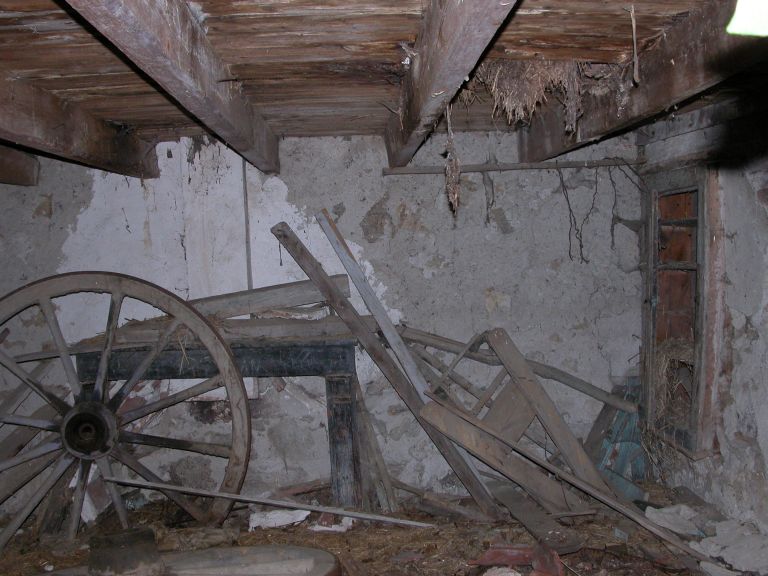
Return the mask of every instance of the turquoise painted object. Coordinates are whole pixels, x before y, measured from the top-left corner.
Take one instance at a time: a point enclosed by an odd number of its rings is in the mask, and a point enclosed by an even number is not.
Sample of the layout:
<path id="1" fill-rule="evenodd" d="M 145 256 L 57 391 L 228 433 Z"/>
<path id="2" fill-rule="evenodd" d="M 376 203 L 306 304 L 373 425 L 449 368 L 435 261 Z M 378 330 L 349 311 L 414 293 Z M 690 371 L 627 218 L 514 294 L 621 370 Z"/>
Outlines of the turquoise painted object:
<path id="1" fill-rule="evenodd" d="M 603 473 L 615 490 L 630 500 L 645 500 L 646 495 L 644 491 L 633 482 L 645 479 L 648 462 L 642 444 L 638 413 L 632 414 L 617 410 L 611 425 L 602 441 L 597 466 Z M 624 388 L 624 398 L 637 403 L 641 393 L 640 379 L 636 377 L 629 377 Z"/>

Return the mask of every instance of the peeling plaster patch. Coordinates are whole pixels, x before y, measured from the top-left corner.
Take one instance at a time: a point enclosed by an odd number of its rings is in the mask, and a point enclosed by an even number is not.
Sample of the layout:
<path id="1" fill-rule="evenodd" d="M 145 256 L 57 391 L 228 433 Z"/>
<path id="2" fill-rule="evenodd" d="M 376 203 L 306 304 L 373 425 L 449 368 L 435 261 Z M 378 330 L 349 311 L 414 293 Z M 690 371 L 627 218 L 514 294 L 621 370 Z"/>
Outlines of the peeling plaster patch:
<path id="1" fill-rule="evenodd" d="M 33 214 L 34 217 L 42 217 L 50 219 L 53 215 L 53 211 L 52 194 L 43 195 L 43 198 L 37 206 Z"/>
<path id="2" fill-rule="evenodd" d="M 511 308 L 511 298 L 508 294 L 491 287 L 484 290 L 484 302 L 486 311 L 489 317 L 492 317 L 496 315 L 500 312 L 509 312 Z"/>
<path id="3" fill-rule="evenodd" d="M 496 208 L 492 209 L 490 214 L 493 221 L 501 232 L 501 233 L 505 235 L 510 234 L 514 232 L 514 228 L 508 219 L 505 211 L 501 208 Z"/>
<path id="4" fill-rule="evenodd" d="M 365 215 L 360 224 L 362 231 L 367 242 L 374 243 L 380 239 L 385 233 L 386 225 L 389 224 L 390 228 L 394 228 L 393 220 L 387 209 L 387 203 L 389 199 L 388 193 L 384 193 L 386 194 L 372 206 Z"/>
<path id="5" fill-rule="evenodd" d="M 202 456 L 189 456 L 177 460 L 167 468 L 171 483 L 199 489 L 212 490 L 217 489 L 217 484 L 213 477 L 210 459 Z"/>
<path id="6" fill-rule="evenodd" d="M 190 415 L 195 421 L 206 424 L 223 423 L 227 423 L 231 422 L 231 409 L 229 401 L 191 401 L 186 403 Z"/>
<path id="7" fill-rule="evenodd" d="M 341 202 L 334 205 L 332 209 L 332 212 L 334 216 L 334 223 L 338 223 L 339 219 L 343 216 L 346 211 L 346 208 L 343 202 Z"/>

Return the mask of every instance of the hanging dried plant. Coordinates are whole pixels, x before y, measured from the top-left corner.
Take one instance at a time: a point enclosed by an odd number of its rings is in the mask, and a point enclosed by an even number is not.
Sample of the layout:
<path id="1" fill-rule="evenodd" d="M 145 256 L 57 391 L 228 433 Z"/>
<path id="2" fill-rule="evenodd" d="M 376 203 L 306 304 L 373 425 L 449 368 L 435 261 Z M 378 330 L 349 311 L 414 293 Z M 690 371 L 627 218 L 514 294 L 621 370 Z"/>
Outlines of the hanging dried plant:
<path id="1" fill-rule="evenodd" d="M 460 181 L 461 171 L 455 147 L 454 136 L 452 129 L 451 118 L 451 106 L 449 105 L 445 111 L 448 137 L 447 136 L 446 150 L 444 155 L 446 159 L 445 170 L 445 188 L 450 208 L 455 218 L 460 202 Z"/>

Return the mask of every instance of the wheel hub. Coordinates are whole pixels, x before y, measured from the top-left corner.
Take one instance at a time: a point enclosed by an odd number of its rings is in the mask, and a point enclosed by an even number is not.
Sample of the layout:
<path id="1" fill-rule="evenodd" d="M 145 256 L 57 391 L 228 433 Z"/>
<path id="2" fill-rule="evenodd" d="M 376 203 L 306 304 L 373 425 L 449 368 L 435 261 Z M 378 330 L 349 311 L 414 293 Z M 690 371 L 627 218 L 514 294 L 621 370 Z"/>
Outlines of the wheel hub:
<path id="1" fill-rule="evenodd" d="M 108 454 L 116 444 L 118 434 L 115 416 L 105 405 L 98 402 L 83 402 L 78 404 L 67 413 L 61 425 L 61 432 L 64 446 L 68 452 L 79 458 L 94 460 Z"/>

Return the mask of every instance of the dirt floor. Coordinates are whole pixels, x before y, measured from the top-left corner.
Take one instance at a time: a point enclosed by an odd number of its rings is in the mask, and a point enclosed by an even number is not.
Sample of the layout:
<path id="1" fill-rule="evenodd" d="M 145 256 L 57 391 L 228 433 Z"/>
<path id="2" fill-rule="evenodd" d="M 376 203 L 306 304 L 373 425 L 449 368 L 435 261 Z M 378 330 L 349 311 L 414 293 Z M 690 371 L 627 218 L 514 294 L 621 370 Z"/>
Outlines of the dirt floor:
<path id="1" fill-rule="evenodd" d="M 213 545 L 235 545 L 290 544 L 325 549 L 359 569 L 361 574 L 377 576 L 480 576 L 489 568 L 474 566 L 470 562 L 477 558 L 493 544 L 509 543 L 534 544 L 533 538 L 517 523 L 480 524 L 469 521 L 434 517 L 415 512 L 403 512 L 400 516 L 437 524 L 434 529 L 417 529 L 377 523 L 358 523 L 344 533 L 314 532 L 309 527 L 317 523 L 317 515 L 313 514 L 299 525 L 282 528 L 247 530 L 248 509 L 235 512 L 222 529 L 202 528 L 183 518 L 177 510 L 164 503 L 154 503 L 130 514 L 132 526 L 149 526 L 154 528 L 160 549 L 171 550 L 209 547 Z M 591 517 L 575 519 L 573 527 L 588 538 L 586 545 L 580 552 L 563 556 L 564 574 L 581 576 L 689 574 L 676 555 L 655 538 L 622 518 L 605 511 Z M 83 530 L 75 543 L 66 543 L 55 537 L 36 538 L 27 530 L 16 536 L 0 558 L 0 574 L 11 576 L 26 576 L 88 563 L 88 540 L 92 535 L 119 532 L 115 516 L 108 516 L 96 524 Z M 520 574 L 529 575 L 531 567 L 519 567 Z"/>

